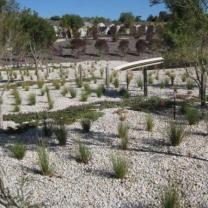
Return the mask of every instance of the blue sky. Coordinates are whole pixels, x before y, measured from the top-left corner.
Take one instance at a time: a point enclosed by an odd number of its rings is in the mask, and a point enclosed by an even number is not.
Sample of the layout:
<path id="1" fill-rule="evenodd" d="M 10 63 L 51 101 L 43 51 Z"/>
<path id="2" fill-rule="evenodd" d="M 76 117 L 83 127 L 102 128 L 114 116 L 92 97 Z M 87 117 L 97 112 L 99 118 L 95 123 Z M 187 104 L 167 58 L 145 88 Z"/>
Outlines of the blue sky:
<path id="1" fill-rule="evenodd" d="M 49 17 L 55 15 L 62 15 L 68 13 L 74 14 L 78 14 L 85 17 L 96 16 L 102 16 L 107 17 L 113 19 L 117 19 L 120 13 L 130 11 L 137 15 L 141 16 L 145 19 L 150 14 L 154 14 L 152 15 L 158 14 L 160 10 L 165 10 L 164 6 L 160 5 L 152 7 L 149 6 L 149 0 L 17 0 L 20 4 L 22 8 L 24 7 L 31 8 L 37 11 L 41 16 L 45 17 Z"/>

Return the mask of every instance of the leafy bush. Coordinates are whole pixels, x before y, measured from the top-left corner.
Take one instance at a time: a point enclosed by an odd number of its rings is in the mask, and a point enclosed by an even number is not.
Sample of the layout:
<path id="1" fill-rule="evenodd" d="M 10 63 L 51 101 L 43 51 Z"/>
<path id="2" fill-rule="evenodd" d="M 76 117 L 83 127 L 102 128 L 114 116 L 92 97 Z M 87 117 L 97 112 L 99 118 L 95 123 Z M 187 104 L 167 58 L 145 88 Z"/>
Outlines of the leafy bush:
<path id="1" fill-rule="evenodd" d="M 19 93 L 17 89 L 16 88 L 12 91 L 12 95 L 13 95 L 15 99 L 15 103 L 16 105 L 20 105 L 22 101 L 22 100 Z"/>
<path id="2" fill-rule="evenodd" d="M 28 105 L 35 105 L 36 103 L 36 95 L 34 93 L 30 93 L 32 94 L 29 94 L 28 99 Z"/>
<path id="3" fill-rule="evenodd" d="M 148 115 L 146 118 L 146 130 L 150 132 L 152 131 L 154 127 L 154 123 L 153 119 L 151 115 Z"/>
<path id="4" fill-rule="evenodd" d="M 19 112 L 20 110 L 20 109 L 19 105 L 15 104 L 13 110 L 13 112 Z"/>
<path id="5" fill-rule="evenodd" d="M 166 129 L 167 135 L 169 139 L 172 146 L 176 146 L 180 145 L 180 144 L 184 138 L 186 133 L 185 127 L 181 124 L 181 123 L 173 121 L 174 122 L 170 122 L 169 126 Z"/>
<path id="6" fill-rule="evenodd" d="M 86 164 L 91 160 L 92 156 L 90 149 L 85 145 L 83 143 L 79 142 L 79 149 L 78 153 L 77 158 L 78 161 Z"/>
<path id="7" fill-rule="evenodd" d="M 75 88 L 69 88 L 69 93 L 70 91 L 71 98 L 75 98 L 77 96 L 77 92 Z"/>
<path id="8" fill-rule="evenodd" d="M 91 125 L 92 123 L 90 119 L 83 119 L 82 121 L 81 119 L 81 124 L 83 131 L 83 132 L 88 133 L 90 131 Z"/>
<path id="9" fill-rule="evenodd" d="M 153 77 L 151 76 L 148 77 L 148 82 L 149 84 L 153 84 Z"/>
<path id="10" fill-rule="evenodd" d="M 118 125 L 118 135 L 121 140 L 120 147 L 121 145 L 121 149 L 126 150 L 128 147 L 128 143 L 129 135 L 128 137 L 129 129 L 128 125 L 124 122 L 120 122 Z"/>
<path id="11" fill-rule="evenodd" d="M 53 80 L 53 82 L 52 83 L 55 89 L 58 90 L 60 89 L 60 81 L 58 80 Z"/>
<path id="12" fill-rule="evenodd" d="M 52 176 L 53 174 L 53 169 L 50 164 L 49 159 L 49 155 L 46 148 L 42 146 L 39 146 L 37 150 L 38 158 L 38 164 L 41 170 L 42 175 L 48 176 Z"/>
<path id="13" fill-rule="evenodd" d="M 83 84 L 81 79 L 80 78 L 76 78 L 75 81 L 78 88 L 81 88 Z"/>
<path id="14" fill-rule="evenodd" d="M 66 95 L 69 91 L 67 87 L 63 87 L 61 91 L 62 96 L 66 96 Z"/>
<path id="15" fill-rule="evenodd" d="M 119 91 L 119 95 L 125 98 L 129 98 L 129 93 L 125 88 L 121 88 Z"/>
<path id="16" fill-rule="evenodd" d="M 143 89 L 143 79 L 142 81 L 141 77 L 139 77 L 136 82 L 137 82 L 137 87 Z"/>
<path id="17" fill-rule="evenodd" d="M 25 145 L 20 143 L 16 143 L 16 144 L 11 145 L 9 148 L 14 158 L 19 159 L 17 160 L 22 160 L 24 157 L 26 153 L 26 147 Z"/>
<path id="18" fill-rule="evenodd" d="M 66 145 L 67 139 L 67 132 L 65 126 L 61 121 L 60 124 L 56 127 L 55 132 L 56 139 L 58 140 L 59 144 L 59 145 L 64 146 Z"/>
<path id="19" fill-rule="evenodd" d="M 128 163 L 126 159 L 120 156 L 113 156 L 112 159 L 113 170 L 116 178 L 123 179 L 124 179 L 124 178 L 126 175 L 128 171 Z"/>
<path id="20" fill-rule="evenodd" d="M 115 89 L 119 88 L 119 79 L 117 78 L 115 78 L 113 83 L 115 88 L 117 88 Z"/>
<path id="21" fill-rule="evenodd" d="M 84 86 L 85 93 L 89 94 L 90 95 L 92 90 L 89 84 L 87 83 L 85 83 Z"/>
<path id="22" fill-rule="evenodd" d="M 200 114 L 198 109 L 191 107 L 187 107 L 186 110 L 185 115 L 188 121 L 189 125 L 193 125 L 197 124 L 200 120 Z"/>

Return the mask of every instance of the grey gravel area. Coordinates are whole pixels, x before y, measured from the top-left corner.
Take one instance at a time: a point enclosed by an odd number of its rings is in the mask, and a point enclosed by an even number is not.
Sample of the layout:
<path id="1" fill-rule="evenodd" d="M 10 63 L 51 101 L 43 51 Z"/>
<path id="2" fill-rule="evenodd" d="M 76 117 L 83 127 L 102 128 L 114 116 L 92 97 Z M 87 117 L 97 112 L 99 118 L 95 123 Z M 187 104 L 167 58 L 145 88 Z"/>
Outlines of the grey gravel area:
<path id="1" fill-rule="evenodd" d="M 127 119 L 130 129 L 129 150 L 125 151 L 119 150 L 119 139 L 117 136 L 118 115 L 115 113 L 117 109 L 108 109 L 104 111 L 104 116 L 95 121 L 92 126 L 91 133 L 85 135 L 80 131 L 81 127 L 79 122 L 67 126 L 68 134 L 67 147 L 62 147 L 51 145 L 49 149 L 50 151 L 50 159 L 54 166 L 55 172 L 55 176 L 51 177 L 43 176 L 37 173 L 38 168 L 35 147 L 31 143 L 33 142 L 34 132 L 28 132 L 23 135 L 11 136 L 6 139 L 2 134 L 0 140 L 2 144 L 0 148 L 0 163 L 6 170 L 8 181 L 8 186 L 12 188 L 18 179 L 22 174 L 30 176 L 33 180 L 29 188 L 34 194 L 34 201 L 44 202 L 49 207 L 62 208 L 112 208 L 157 208 L 161 207 L 160 201 L 163 188 L 167 186 L 169 180 L 177 182 L 183 191 L 183 195 L 186 200 L 184 203 L 191 205 L 185 207 L 198 208 L 203 208 L 208 207 L 208 138 L 206 132 L 205 124 L 201 122 L 196 126 L 191 128 L 187 126 L 188 135 L 179 147 L 170 147 L 165 132 L 167 128 L 167 117 L 163 117 L 158 115 L 153 115 L 155 125 L 153 133 L 145 132 L 145 121 L 147 114 L 142 112 L 128 111 L 128 115 Z M 18 161 L 10 156 L 7 147 L 16 137 L 26 139 L 31 145 L 29 145 L 30 149 L 22 161 Z M 127 176 L 123 181 L 115 178 L 112 171 L 111 156 L 118 153 L 126 158 L 129 162 L 129 172 Z M 75 159 L 79 139 L 89 146 L 92 152 L 92 160 L 86 165 L 78 163 Z"/>

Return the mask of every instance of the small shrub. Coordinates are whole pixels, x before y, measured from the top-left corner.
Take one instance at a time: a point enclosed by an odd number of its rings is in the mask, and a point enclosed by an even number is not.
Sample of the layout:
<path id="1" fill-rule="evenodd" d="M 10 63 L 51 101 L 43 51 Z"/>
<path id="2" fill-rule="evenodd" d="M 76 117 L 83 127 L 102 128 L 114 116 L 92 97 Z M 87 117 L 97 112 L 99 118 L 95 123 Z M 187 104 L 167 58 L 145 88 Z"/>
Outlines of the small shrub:
<path id="1" fill-rule="evenodd" d="M 26 146 L 24 144 L 18 143 L 16 144 L 14 144 L 9 147 L 11 148 L 9 148 L 14 158 L 19 159 L 17 160 L 22 160 L 24 157 L 26 153 Z"/>
<path id="2" fill-rule="evenodd" d="M 118 125 L 117 129 L 119 138 L 128 138 L 129 129 L 128 125 L 124 122 L 120 122 Z"/>
<path id="3" fill-rule="evenodd" d="M 71 98 L 75 98 L 77 96 L 77 92 L 75 88 L 71 88 L 70 87 L 69 92 L 71 96 Z"/>
<path id="4" fill-rule="evenodd" d="M 146 130 L 150 132 L 152 132 L 152 131 L 154 127 L 154 123 L 153 119 L 151 115 L 148 115 L 146 118 Z"/>
<path id="5" fill-rule="evenodd" d="M 87 83 L 85 83 L 84 86 L 85 93 L 89 94 L 90 95 L 92 90 L 89 84 Z"/>
<path id="6" fill-rule="evenodd" d="M 29 94 L 28 99 L 28 105 L 35 105 L 36 103 L 36 95 L 34 93 L 30 93 L 32 94 Z"/>
<path id="7" fill-rule="evenodd" d="M 113 83 L 115 88 L 117 88 L 115 89 L 119 88 L 119 79 L 117 78 L 115 78 Z"/>
<path id="8" fill-rule="evenodd" d="M 167 135 L 169 139 L 172 146 L 176 146 L 180 145 L 180 144 L 184 138 L 185 136 L 185 128 L 181 123 L 175 122 L 170 122 L 169 126 L 166 129 Z"/>
<path id="9" fill-rule="evenodd" d="M 61 146 L 65 146 L 67 141 L 67 132 L 65 126 L 61 121 L 59 125 L 55 130 L 55 134 L 56 138 Z"/>
<path id="10" fill-rule="evenodd" d="M 168 185 L 170 186 L 165 188 L 164 193 L 162 197 L 162 208 L 182 208 L 180 194 L 178 188 L 174 185 L 170 185 L 172 186 Z"/>
<path id="11" fill-rule="evenodd" d="M 37 150 L 38 158 L 38 164 L 41 170 L 42 175 L 48 176 L 52 176 L 53 174 L 53 170 L 50 164 L 49 159 L 49 155 L 45 147 L 41 146 L 39 146 Z"/>
<path id="12" fill-rule="evenodd" d="M 58 80 L 53 80 L 53 82 L 52 82 L 55 89 L 58 90 L 60 89 L 60 81 Z"/>
<path id="13" fill-rule="evenodd" d="M 75 81 L 78 88 L 81 88 L 83 84 L 80 78 L 76 78 Z"/>
<path id="14" fill-rule="evenodd" d="M 61 91 L 62 96 L 66 96 L 66 95 L 69 91 L 67 87 L 63 87 Z"/>
<path id="15" fill-rule="evenodd" d="M 20 109 L 19 105 L 15 104 L 13 110 L 13 112 L 19 112 L 20 110 Z"/>
<path id="16" fill-rule="evenodd" d="M 91 160 L 92 156 L 90 149 L 85 145 L 84 144 L 80 142 L 79 145 L 79 149 L 78 153 L 77 158 L 78 161 L 86 164 Z"/>
<path id="17" fill-rule="evenodd" d="M 81 119 L 81 124 L 83 131 L 83 132 L 88 133 L 90 131 L 91 125 L 92 123 L 90 119 L 83 119 L 82 121 Z"/>
<path id="18" fill-rule="evenodd" d="M 120 93 L 118 94 L 124 98 L 129 98 L 130 95 L 129 94 L 128 90 L 124 89 L 126 88 L 121 88 L 118 93 Z"/>
<path id="19" fill-rule="evenodd" d="M 165 88 L 165 83 L 163 79 L 160 83 L 160 88 L 163 89 Z"/>
<path id="20" fill-rule="evenodd" d="M 37 83 L 38 88 L 41 89 L 43 88 L 44 82 L 43 80 L 38 80 Z"/>
<path id="21" fill-rule="evenodd" d="M 12 95 L 13 95 L 15 99 L 15 103 L 16 105 L 20 105 L 22 101 L 22 100 L 19 93 L 17 89 L 16 88 L 12 91 Z"/>
<path id="22" fill-rule="evenodd" d="M 126 175 L 128 171 L 128 164 L 127 160 L 123 158 L 120 156 L 113 156 L 112 159 L 113 170 L 116 178 L 123 179 L 124 179 L 124 178 Z"/>
<path id="23" fill-rule="evenodd" d="M 81 94 L 80 101 L 82 102 L 86 102 L 88 100 L 89 94 L 83 91 Z"/>
<path id="24" fill-rule="evenodd" d="M 50 92 L 48 87 L 46 87 L 45 91 L 46 89 L 48 103 L 49 110 L 53 108 L 54 107 L 54 103 L 52 99 L 51 100 Z"/>
<path id="25" fill-rule="evenodd" d="M 198 123 L 200 119 L 200 114 L 198 109 L 191 107 L 187 107 L 186 110 L 185 115 L 188 121 L 189 125 L 194 125 Z"/>
<path id="26" fill-rule="evenodd" d="M 142 89 L 141 90 L 143 89 L 143 80 L 140 78 L 142 77 L 138 78 L 136 82 L 137 82 L 137 87 Z"/>
<path id="27" fill-rule="evenodd" d="M 192 90 L 194 87 L 194 81 L 190 79 L 187 79 L 186 84 L 186 86 L 188 90 Z"/>
<path id="28" fill-rule="evenodd" d="M 96 90 L 96 93 L 97 97 L 101 97 L 103 95 L 104 91 L 104 86 L 103 85 L 99 85 Z"/>
<path id="29" fill-rule="evenodd" d="M 153 77 L 151 76 L 148 77 L 148 82 L 149 84 L 153 84 Z"/>

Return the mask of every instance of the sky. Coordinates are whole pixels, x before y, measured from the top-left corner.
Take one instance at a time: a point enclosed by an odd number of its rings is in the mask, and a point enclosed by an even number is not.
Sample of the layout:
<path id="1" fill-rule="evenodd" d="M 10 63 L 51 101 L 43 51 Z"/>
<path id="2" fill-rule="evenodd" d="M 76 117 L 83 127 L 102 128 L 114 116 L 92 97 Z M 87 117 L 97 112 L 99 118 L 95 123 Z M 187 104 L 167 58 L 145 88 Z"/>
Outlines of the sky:
<path id="1" fill-rule="evenodd" d="M 159 5 L 151 7 L 149 5 L 149 0 L 17 0 L 20 4 L 22 8 L 27 7 L 25 8 L 30 8 L 38 12 L 40 16 L 46 17 L 50 17 L 55 15 L 72 14 L 78 14 L 83 17 L 102 16 L 112 19 L 118 19 L 121 12 L 131 12 L 137 16 L 142 16 L 143 19 L 146 19 L 150 14 L 154 15 L 158 14 L 160 10 L 165 10 L 164 5 Z"/>

